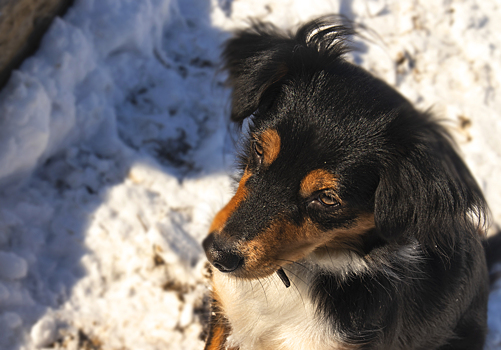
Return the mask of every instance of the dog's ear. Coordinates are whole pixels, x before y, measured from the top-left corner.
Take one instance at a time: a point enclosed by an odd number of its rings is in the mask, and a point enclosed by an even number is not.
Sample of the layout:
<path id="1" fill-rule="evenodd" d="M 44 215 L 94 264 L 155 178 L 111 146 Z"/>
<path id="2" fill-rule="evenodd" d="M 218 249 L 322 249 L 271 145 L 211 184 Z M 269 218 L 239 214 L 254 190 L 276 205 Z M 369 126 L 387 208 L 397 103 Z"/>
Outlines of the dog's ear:
<path id="1" fill-rule="evenodd" d="M 232 91 L 231 120 L 240 123 L 257 110 L 261 103 L 263 95 L 273 85 L 278 83 L 288 73 L 287 56 L 291 55 L 294 44 L 292 40 L 272 25 L 265 23 L 257 22 L 249 29 L 237 32 L 235 36 L 227 42 L 223 53 L 224 67 L 229 73 L 228 81 Z M 273 96 L 268 96 L 271 100 Z"/>
<path id="2" fill-rule="evenodd" d="M 436 124 L 432 123 L 425 126 L 426 130 L 420 135 L 407 153 L 395 156 L 384 166 L 380 176 L 380 182 L 375 195 L 375 218 L 376 226 L 384 238 L 390 240 L 407 240 L 413 238 L 428 248 L 439 252 L 454 245 L 455 237 L 462 232 L 477 232 L 485 218 L 487 207 L 481 191 L 468 169 L 456 152 L 446 131 Z"/>
<path id="3" fill-rule="evenodd" d="M 354 34 L 354 30 L 347 24 L 340 24 L 346 22 L 339 16 L 329 15 L 309 22 L 300 27 L 294 35 L 280 30 L 270 23 L 254 22 L 250 28 L 236 33 L 234 37 L 227 42 L 223 54 L 224 67 L 229 73 L 228 83 L 233 89 L 231 119 L 239 123 L 263 106 L 272 104 L 280 89 L 288 74 L 295 74 L 309 68 L 317 71 L 322 67 L 327 67 L 350 49 L 344 44 L 350 36 Z"/>

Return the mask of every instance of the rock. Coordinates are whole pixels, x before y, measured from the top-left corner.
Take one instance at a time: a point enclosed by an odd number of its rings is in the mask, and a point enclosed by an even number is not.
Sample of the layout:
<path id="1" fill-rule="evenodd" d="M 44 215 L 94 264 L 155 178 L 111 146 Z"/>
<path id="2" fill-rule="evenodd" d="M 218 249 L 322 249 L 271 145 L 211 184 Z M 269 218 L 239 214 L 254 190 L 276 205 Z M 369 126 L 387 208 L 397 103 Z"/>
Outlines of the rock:
<path id="1" fill-rule="evenodd" d="M 24 59 L 36 50 L 41 39 L 55 16 L 62 15 L 65 11 L 73 2 L 73 0 L 0 0 L 0 49 L 2 53 L 0 57 L 0 90 L 8 80 L 11 71 L 19 66 Z"/>

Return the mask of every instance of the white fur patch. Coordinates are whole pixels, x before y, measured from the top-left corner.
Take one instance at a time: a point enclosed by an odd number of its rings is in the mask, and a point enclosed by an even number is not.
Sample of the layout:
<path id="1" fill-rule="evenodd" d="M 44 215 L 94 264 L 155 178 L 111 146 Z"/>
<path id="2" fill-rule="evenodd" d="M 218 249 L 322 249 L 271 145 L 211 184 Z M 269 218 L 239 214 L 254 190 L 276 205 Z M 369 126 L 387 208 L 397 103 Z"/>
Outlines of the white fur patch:
<path id="1" fill-rule="evenodd" d="M 308 291 L 313 279 L 321 270 L 337 273 L 342 276 L 349 271 L 361 271 L 368 268 L 363 259 L 350 252 L 323 252 L 319 250 L 300 262 L 283 267 L 292 284 L 288 289 L 276 274 L 257 280 L 243 280 L 234 278 L 216 270 L 214 274 L 214 286 L 220 298 L 225 313 L 230 321 L 232 333 L 228 341 L 230 346 L 237 346 L 242 350 L 259 350 L 263 349 L 284 350 L 303 350 L 346 349 L 329 324 L 318 318 L 315 313 L 315 306 L 309 297 Z"/>
<path id="2" fill-rule="evenodd" d="M 340 276 L 344 276 L 348 273 L 360 273 L 368 269 L 368 266 L 365 260 L 355 253 L 347 250 L 338 251 L 328 250 L 323 248 L 319 248 L 308 256 L 304 261 L 320 269 L 331 273 L 335 273 Z"/>
<path id="3" fill-rule="evenodd" d="M 362 273 L 370 268 L 364 258 L 360 257 L 354 253 L 346 251 L 334 252 L 323 252 L 319 249 L 300 262 L 285 266 L 284 269 L 292 284 L 288 289 L 276 274 L 257 280 L 248 280 L 236 279 L 230 275 L 215 271 L 213 277 L 214 288 L 218 295 L 224 311 L 230 322 L 232 329 L 232 333 L 228 340 L 228 346 L 235 346 L 242 350 L 334 350 L 346 349 L 346 345 L 340 342 L 338 336 L 328 323 L 316 316 L 315 307 L 308 294 L 311 282 L 320 271 L 328 271 L 341 277 L 351 272 Z M 421 257 L 419 246 L 416 242 L 405 246 L 394 252 L 396 259 L 414 260 L 418 261 Z"/>
<path id="4" fill-rule="evenodd" d="M 315 309 L 308 295 L 308 283 L 300 279 L 308 278 L 307 274 L 300 273 L 297 277 L 290 271 L 286 272 L 291 282 L 291 287 L 287 288 L 276 274 L 257 280 L 238 280 L 218 271 L 214 275 L 214 285 L 222 303 L 224 311 L 230 322 L 232 329 L 232 334 L 228 340 L 229 346 L 238 346 L 240 350 L 259 350 L 263 349 L 286 350 L 307 350 L 341 349 L 332 332 L 326 324 L 315 317 Z"/>

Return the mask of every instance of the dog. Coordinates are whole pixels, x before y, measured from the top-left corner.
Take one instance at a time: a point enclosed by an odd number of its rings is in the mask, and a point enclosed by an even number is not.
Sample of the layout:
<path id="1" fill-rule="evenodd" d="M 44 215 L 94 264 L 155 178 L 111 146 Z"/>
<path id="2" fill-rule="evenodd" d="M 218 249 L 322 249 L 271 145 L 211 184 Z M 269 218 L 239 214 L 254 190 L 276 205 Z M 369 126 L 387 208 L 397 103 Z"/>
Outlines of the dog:
<path id="1" fill-rule="evenodd" d="M 487 206 L 480 188 L 457 152 L 450 136 L 429 112 L 418 111 L 392 87 L 346 59 L 347 43 L 354 30 L 342 24 L 332 15 L 305 23 L 294 33 L 281 31 L 270 23 L 253 22 L 250 28 L 240 31 L 225 44 L 223 59 L 232 91 L 231 120 L 245 127 L 240 159 L 241 175 L 236 193 L 215 217 L 202 245 L 212 268 L 211 313 L 205 350 L 249 350 L 253 349 L 296 350 L 355 349 L 482 349 L 485 339 L 489 280 L 483 243 Z"/>

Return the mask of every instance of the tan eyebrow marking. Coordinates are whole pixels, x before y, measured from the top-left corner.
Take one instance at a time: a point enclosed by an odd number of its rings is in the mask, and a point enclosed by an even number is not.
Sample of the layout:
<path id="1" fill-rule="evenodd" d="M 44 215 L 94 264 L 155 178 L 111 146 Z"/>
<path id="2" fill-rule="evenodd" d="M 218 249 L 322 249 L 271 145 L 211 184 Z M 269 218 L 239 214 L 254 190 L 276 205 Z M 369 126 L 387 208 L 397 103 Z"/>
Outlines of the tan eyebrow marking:
<path id="1" fill-rule="evenodd" d="M 338 182 L 335 176 L 326 170 L 322 169 L 316 169 L 307 174 L 303 179 L 300 184 L 300 195 L 304 197 L 308 197 L 317 191 L 325 189 L 336 189 L 338 185 Z"/>
<path id="2" fill-rule="evenodd" d="M 275 129 L 267 129 L 258 137 L 261 141 L 263 150 L 263 163 L 268 166 L 274 162 L 278 156 L 280 152 L 281 143 L 281 139 L 278 133 Z"/>
<path id="3" fill-rule="evenodd" d="M 243 175 L 241 179 L 237 190 L 235 194 L 231 199 L 225 206 L 225 207 L 218 212 L 212 222 L 209 232 L 220 231 L 224 228 L 226 222 L 232 214 L 245 199 L 248 194 L 248 190 L 245 185 L 247 181 L 252 174 L 246 170 Z"/>

